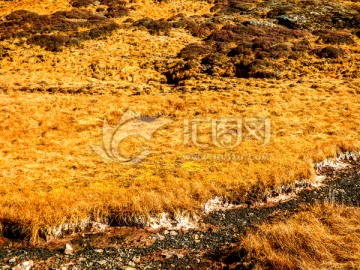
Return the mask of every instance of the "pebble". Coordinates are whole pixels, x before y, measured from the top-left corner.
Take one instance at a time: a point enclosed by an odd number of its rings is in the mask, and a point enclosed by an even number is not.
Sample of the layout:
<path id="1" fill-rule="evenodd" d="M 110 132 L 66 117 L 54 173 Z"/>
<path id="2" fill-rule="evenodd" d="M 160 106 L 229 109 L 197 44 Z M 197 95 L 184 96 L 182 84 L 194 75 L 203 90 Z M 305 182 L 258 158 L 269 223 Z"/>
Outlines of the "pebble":
<path id="1" fill-rule="evenodd" d="M 108 262 L 106 260 L 102 260 L 97 262 L 99 263 L 97 264 L 104 265 Z"/>
<path id="2" fill-rule="evenodd" d="M 64 252 L 66 255 L 71 255 L 75 252 L 74 251 L 71 245 L 70 244 L 66 244 Z"/>
<path id="3" fill-rule="evenodd" d="M 140 257 L 138 256 L 134 256 L 132 260 L 133 262 L 138 263 L 140 262 Z"/>
<path id="4" fill-rule="evenodd" d="M 175 231 L 170 231 L 170 235 L 173 236 L 175 236 L 179 234 Z"/>
<path id="5" fill-rule="evenodd" d="M 12 264 L 13 262 L 14 264 L 17 259 L 17 257 L 15 257 L 11 259 L 7 262 L 10 263 Z"/>
<path id="6" fill-rule="evenodd" d="M 23 262 L 23 263 L 16 266 L 11 269 L 13 270 L 30 270 L 34 265 L 33 261 L 27 261 Z"/>
<path id="7" fill-rule="evenodd" d="M 103 253 L 103 249 L 95 249 L 93 250 L 97 253 Z"/>
<path id="8" fill-rule="evenodd" d="M 176 254 L 176 255 L 178 259 L 181 259 L 185 256 L 182 254 Z"/>

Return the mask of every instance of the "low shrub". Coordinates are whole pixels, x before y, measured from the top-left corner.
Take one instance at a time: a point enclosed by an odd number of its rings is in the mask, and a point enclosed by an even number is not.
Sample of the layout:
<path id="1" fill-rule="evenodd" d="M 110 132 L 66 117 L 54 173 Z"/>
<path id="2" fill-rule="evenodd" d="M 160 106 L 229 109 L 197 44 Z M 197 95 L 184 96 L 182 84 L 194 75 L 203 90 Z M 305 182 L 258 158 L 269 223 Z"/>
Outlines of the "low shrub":
<path id="1" fill-rule="evenodd" d="M 98 28 L 91 29 L 88 33 L 89 38 L 91 39 L 95 39 L 106 36 L 110 35 L 112 32 L 120 28 L 120 26 L 116 23 L 112 23 Z"/>
<path id="2" fill-rule="evenodd" d="M 56 18 L 63 18 L 74 19 L 93 20 L 105 20 L 105 18 L 101 16 L 94 14 L 88 10 L 84 9 L 73 9 L 69 11 L 61 11 L 55 12 L 52 16 Z"/>
<path id="3" fill-rule="evenodd" d="M 128 8 L 124 6 L 112 6 L 108 8 L 106 13 L 105 16 L 109 18 L 116 18 L 125 16 L 129 15 L 129 8 Z"/>
<path id="4" fill-rule="evenodd" d="M 207 23 L 200 24 L 187 22 L 186 25 L 185 29 L 188 30 L 191 35 L 198 37 L 204 37 L 202 38 L 209 36 L 210 33 L 214 30 L 218 30 L 219 28 L 219 26 L 217 24 L 209 22 Z"/>
<path id="5" fill-rule="evenodd" d="M 66 36 L 62 35 L 36 35 L 29 39 L 28 40 L 28 44 L 33 44 L 38 45 L 44 48 L 48 51 L 57 52 L 61 51 L 70 38 Z"/>
<path id="6" fill-rule="evenodd" d="M 160 35 L 161 34 L 168 34 L 172 27 L 172 22 L 169 22 L 164 19 L 156 20 L 149 18 L 145 17 L 147 18 L 144 18 L 134 22 L 132 26 L 143 27 L 147 29 L 148 29 L 149 33 L 154 34 Z"/>
<path id="7" fill-rule="evenodd" d="M 183 60 L 197 59 L 200 57 L 209 53 L 211 53 L 212 49 L 211 47 L 202 45 L 198 43 L 193 43 L 186 46 L 186 47 L 182 49 L 178 55 L 178 57 L 185 59 Z"/>
<path id="8" fill-rule="evenodd" d="M 318 57 L 323 58 L 331 58 L 335 59 L 337 58 L 341 58 L 345 55 L 345 51 L 344 50 L 340 48 L 336 48 L 332 46 L 328 46 L 316 51 L 315 52 L 315 53 Z"/>
<path id="9" fill-rule="evenodd" d="M 346 33 L 339 32 L 327 30 L 319 30 L 321 31 L 316 31 L 312 34 L 318 35 L 319 37 L 318 41 L 321 41 L 325 43 L 326 44 L 343 44 L 352 45 L 356 43 L 354 41 L 350 34 Z"/>
<path id="10" fill-rule="evenodd" d="M 228 42 L 235 42 L 242 39 L 243 38 L 239 35 L 230 30 L 225 30 L 221 29 L 221 30 L 214 31 L 208 36 L 206 40 L 209 41 Z"/>
<path id="11" fill-rule="evenodd" d="M 236 76 L 242 78 L 278 78 L 279 76 L 277 71 L 276 71 L 278 67 L 273 63 L 268 61 L 262 60 L 256 60 L 250 63 L 243 62 L 236 66 Z"/>
<path id="12" fill-rule="evenodd" d="M 94 2 L 94 0 L 74 0 L 69 3 L 73 6 L 71 7 L 86 7 Z"/>

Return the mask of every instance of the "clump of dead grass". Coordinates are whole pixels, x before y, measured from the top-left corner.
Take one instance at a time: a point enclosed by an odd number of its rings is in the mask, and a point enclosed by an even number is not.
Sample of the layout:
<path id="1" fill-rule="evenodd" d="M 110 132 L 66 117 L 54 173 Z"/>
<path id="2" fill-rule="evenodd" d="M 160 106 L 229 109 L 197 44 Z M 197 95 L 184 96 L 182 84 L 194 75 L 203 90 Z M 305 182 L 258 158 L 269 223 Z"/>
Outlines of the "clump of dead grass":
<path id="1" fill-rule="evenodd" d="M 297 214 L 286 221 L 278 222 L 274 224 L 265 224 L 260 226 L 257 231 L 248 233 L 242 243 L 243 251 L 247 259 L 244 259 L 244 265 L 250 265 L 255 269 L 347 269 L 357 269 L 360 262 L 360 247 L 358 243 L 360 242 L 360 209 L 353 207 L 346 207 L 326 204 L 324 205 L 318 205 L 306 211 Z"/>

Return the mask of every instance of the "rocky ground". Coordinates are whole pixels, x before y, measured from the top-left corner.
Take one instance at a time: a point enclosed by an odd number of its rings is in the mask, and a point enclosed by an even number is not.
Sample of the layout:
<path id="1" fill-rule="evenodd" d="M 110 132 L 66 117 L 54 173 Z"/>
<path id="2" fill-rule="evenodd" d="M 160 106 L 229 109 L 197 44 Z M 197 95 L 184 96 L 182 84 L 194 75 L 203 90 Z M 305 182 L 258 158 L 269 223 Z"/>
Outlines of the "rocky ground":
<path id="1" fill-rule="evenodd" d="M 353 161 L 349 161 L 350 166 L 339 169 L 324 167 L 320 173 L 327 177 L 322 187 L 308 187 L 299 192 L 295 198 L 275 204 L 267 203 L 262 205 L 245 207 L 223 211 L 215 211 L 202 218 L 197 229 L 187 231 L 149 230 L 142 228 L 118 227 L 112 227 L 101 233 L 85 233 L 81 235 L 75 235 L 50 243 L 32 246 L 13 240 L 3 238 L 0 250 L 0 269 L 251 269 L 251 264 L 246 266 L 242 260 L 245 254 L 241 254 L 237 248 L 245 232 L 263 222 L 272 222 L 291 215 L 317 202 L 335 203 L 355 206 L 359 206 L 360 198 L 360 163 Z"/>

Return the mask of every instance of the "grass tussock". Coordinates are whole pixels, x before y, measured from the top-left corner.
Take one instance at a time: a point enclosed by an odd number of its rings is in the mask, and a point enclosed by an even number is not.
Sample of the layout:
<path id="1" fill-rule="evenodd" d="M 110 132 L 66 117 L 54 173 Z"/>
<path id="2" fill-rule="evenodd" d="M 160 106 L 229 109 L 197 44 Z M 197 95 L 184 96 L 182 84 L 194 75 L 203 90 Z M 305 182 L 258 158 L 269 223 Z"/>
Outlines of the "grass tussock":
<path id="1" fill-rule="evenodd" d="M 353 207 L 345 207 L 333 205 L 318 205 L 308 210 L 295 215 L 288 220 L 269 225 L 261 225 L 257 231 L 247 235 L 242 244 L 245 252 L 250 260 L 245 264 L 250 264 L 255 269 L 347 269 L 358 269 L 360 262 L 360 209 Z"/>

